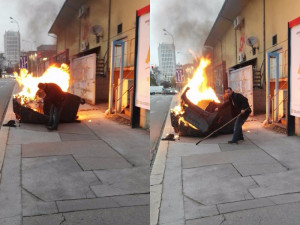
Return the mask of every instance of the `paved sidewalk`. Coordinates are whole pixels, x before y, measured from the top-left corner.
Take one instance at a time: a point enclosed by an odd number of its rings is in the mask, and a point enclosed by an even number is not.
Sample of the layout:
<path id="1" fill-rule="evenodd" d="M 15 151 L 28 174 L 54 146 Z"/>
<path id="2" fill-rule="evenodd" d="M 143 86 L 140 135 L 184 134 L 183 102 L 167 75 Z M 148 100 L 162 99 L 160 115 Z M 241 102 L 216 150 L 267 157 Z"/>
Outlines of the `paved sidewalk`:
<path id="1" fill-rule="evenodd" d="M 59 125 L 58 131 L 50 132 L 42 125 L 22 124 L 15 128 L 2 127 L 0 133 L 0 164 L 3 160 L 2 174 L 0 186 L 0 225 L 5 224 L 17 225 L 21 224 L 28 225 L 84 224 L 88 225 L 101 224 L 108 225 L 112 224 L 117 225 L 129 224 L 134 225 L 149 224 L 149 132 L 141 129 L 133 129 L 128 126 L 120 124 L 105 118 L 103 108 L 88 108 L 85 104 L 79 112 L 80 123 L 68 123 Z M 15 118 L 10 104 L 4 122 Z"/>
<path id="2" fill-rule="evenodd" d="M 253 116 L 244 126 L 245 141 L 241 141 L 238 145 L 226 144 L 231 139 L 231 135 L 224 135 L 202 141 L 198 146 L 194 145 L 200 138 L 181 137 L 177 142 L 161 142 L 151 175 L 150 181 L 151 185 L 151 211 L 150 224 L 171 225 L 259 225 L 299 225 L 300 217 L 299 211 L 300 207 L 300 137 L 291 137 L 263 128 L 262 121 Z M 164 134 L 173 132 L 169 119 L 166 124 Z"/>

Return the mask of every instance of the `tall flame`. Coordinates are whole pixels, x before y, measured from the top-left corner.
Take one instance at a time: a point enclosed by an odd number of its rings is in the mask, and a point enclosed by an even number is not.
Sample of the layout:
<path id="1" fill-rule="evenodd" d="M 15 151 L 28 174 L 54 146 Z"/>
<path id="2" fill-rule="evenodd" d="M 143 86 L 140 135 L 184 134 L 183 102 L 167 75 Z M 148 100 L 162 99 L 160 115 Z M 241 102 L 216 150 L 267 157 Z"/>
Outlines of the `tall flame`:
<path id="1" fill-rule="evenodd" d="M 197 68 L 192 78 L 188 83 L 184 89 L 189 86 L 190 90 L 187 91 L 186 95 L 187 97 L 192 103 L 197 105 L 200 102 L 204 100 L 210 100 L 214 101 L 218 103 L 220 102 L 213 89 L 207 85 L 207 76 L 205 70 L 209 64 L 210 66 L 211 60 L 208 58 L 201 57 L 199 65 Z"/>
<path id="2" fill-rule="evenodd" d="M 63 91 L 68 91 L 70 78 L 69 69 L 68 65 L 64 64 L 62 64 L 59 68 L 55 65 L 51 65 L 45 72 L 41 77 L 35 77 L 25 69 L 21 69 L 20 72 L 20 76 L 16 73 L 14 74 L 17 82 L 22 89 L 22 91 L 17 94 L 18 97 L 22 99 L 22 103 L 23 103 L 25 98 L 28 100 L 34 100 L 36 92 L 38 91 L 38 84 L 41 83 L 55 83 L 60 86 Z"/>

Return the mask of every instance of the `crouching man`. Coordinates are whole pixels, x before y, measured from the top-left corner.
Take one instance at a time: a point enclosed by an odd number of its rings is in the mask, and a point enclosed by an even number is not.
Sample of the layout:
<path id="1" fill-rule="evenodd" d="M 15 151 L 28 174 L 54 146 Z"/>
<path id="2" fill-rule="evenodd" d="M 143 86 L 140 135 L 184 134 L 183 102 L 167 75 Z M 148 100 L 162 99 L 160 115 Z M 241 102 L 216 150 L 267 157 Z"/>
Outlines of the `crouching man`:
<path id="1" fill-rule="evenodd" d="M 251 107 L 249 106 L 248 99 L 244 96 L 242 94 L 233 92 L 231 88 L 230 87 L 224 92 L 227 96 L 229 101 L 232 105 L 233 109 L 234 110 L 236 114 L 240 114 L 237 118 L 234 124 L 234 131 L 233 135 L 232 140 L 228 141 L 228 143 L 235 143 L 237 144 L 239 140 L 244 140 L 243 132 L 242 131 L 242 127 L 244 123 L 247 119 L 251 112 Z"/>
<path id="2" fill-rule="evenodd" d="M 60 119 L 60 117 L 62 110 L 62 106 L 66 96 L 66 93 L 62 91 L 62 90 L 57 84 L 53 83 L 39 83 L 38 86 L 39 89 L 36 95 L 44 100 L 44 104 L 51 105 L 48 126 L 47 125 L 48 130 L 57 130 Z"/>

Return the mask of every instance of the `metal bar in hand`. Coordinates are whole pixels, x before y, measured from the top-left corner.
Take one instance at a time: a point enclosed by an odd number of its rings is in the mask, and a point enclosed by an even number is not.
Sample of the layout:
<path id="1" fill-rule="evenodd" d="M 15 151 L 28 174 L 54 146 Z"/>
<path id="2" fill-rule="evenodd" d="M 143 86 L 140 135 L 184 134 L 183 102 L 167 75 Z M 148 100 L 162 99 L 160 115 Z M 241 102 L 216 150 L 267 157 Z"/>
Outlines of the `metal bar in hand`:
<path id="1" fill-rule="evenodd" d="M 238 117 L 244 113 L 244 111 L 242 114 L 242 112 L 236 116 L 229 121 L 225 124 L 218 128 L 208 135 L 196 143 L 197 146 L 200 142 L 201 142 L 207 139 L 217 132 L 218 131 L 226 126 Z M 246 111 L 252 106 L 249 106 L 249 107 L 244 110 Z"/>

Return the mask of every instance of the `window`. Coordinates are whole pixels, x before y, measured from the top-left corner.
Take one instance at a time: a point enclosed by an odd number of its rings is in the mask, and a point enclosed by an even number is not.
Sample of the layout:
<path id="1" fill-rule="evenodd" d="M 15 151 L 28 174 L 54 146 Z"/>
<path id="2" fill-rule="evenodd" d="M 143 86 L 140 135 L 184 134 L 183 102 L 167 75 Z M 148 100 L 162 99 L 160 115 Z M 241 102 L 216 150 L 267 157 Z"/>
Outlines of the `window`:
<path id="1" fill-rule="evenodd" d="M 122 32 L 122 23 L 118 25 L 117 26 L 117 34 L 123 33 Z"/>
<path id="2" fill-rule="evenodd" d="M 272 39 L 272 44 L 273 46 L 277 44 L 277 34 L 273 36 Z"/>

